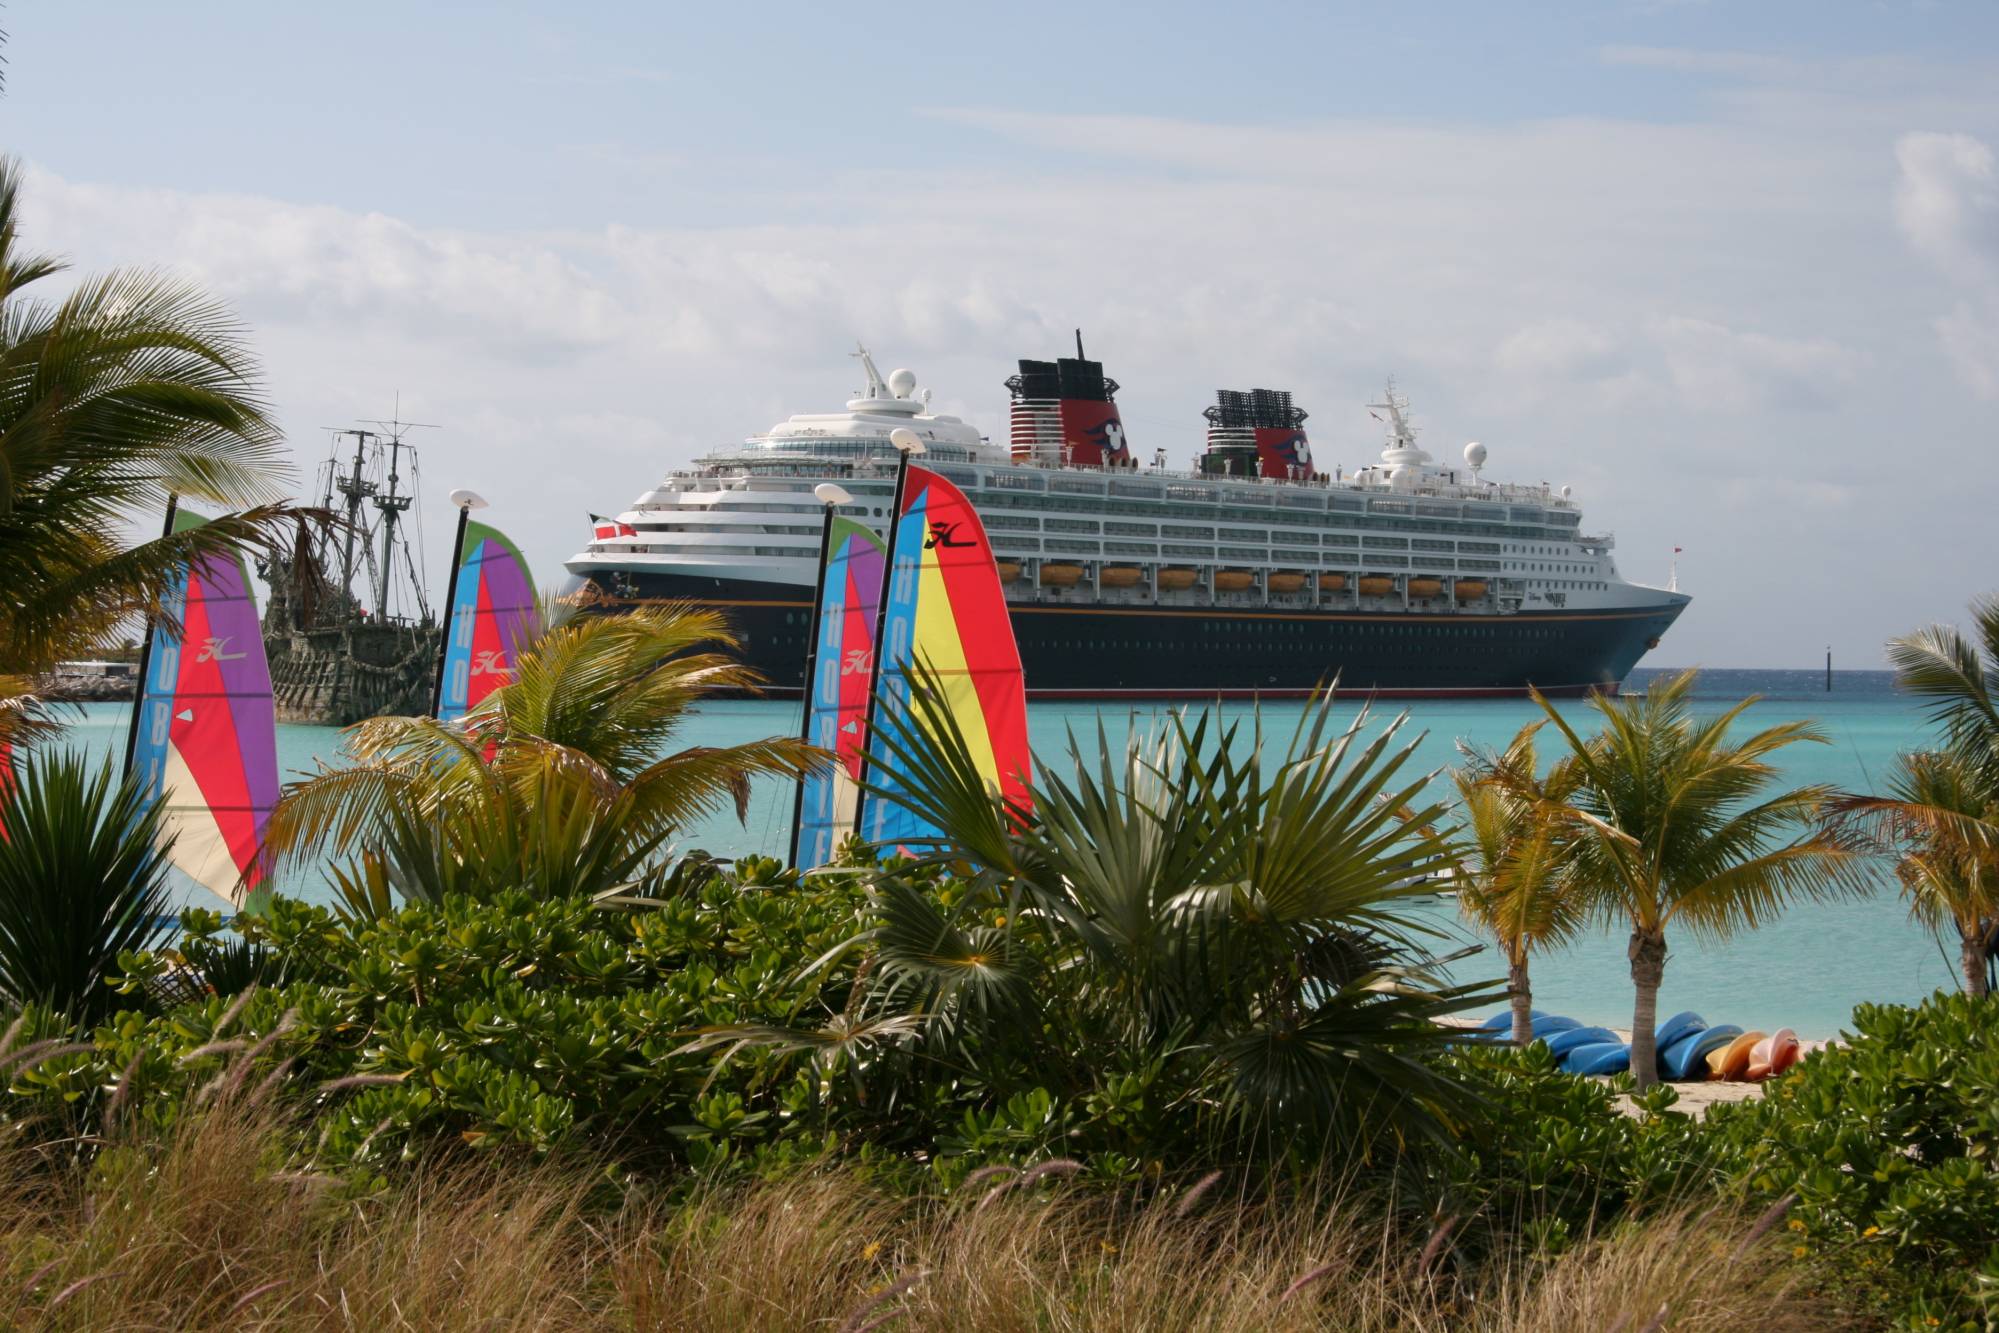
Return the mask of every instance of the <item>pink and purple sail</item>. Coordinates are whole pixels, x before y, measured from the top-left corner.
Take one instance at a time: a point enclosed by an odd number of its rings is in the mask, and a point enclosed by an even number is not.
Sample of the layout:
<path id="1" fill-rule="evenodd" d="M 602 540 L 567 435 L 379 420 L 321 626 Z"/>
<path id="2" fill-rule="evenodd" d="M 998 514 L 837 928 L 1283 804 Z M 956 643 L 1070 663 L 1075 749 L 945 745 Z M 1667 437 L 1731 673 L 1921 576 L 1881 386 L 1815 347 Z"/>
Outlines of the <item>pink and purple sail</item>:
<path id="1" fill-rule="evenodd" d="M 438 713 L 440 721 L 462 717 L 498 688 L 511 682 L 520 652 L 538 635 L 540 622 L 534 586 L 526 562 L 515 545 L 495 528 L 468 522 L 448 625 L 449 633 Z"/>
<path id="2" fill-rule="evenodd" d="M 152 633 L 147 674 L 141 686 L 132 769 L 163 809 L 163 833 L 171 836 L 170 860 L 197 883 L 238 907 L 264 881 L 263 832 L 279 795 L 272 688 L 258 615 L 241 558 L 213 554 L 194 563 L 167 592 L 164 615 Z M 202 520 L 182 514 L 176 530 L 198 525 Z"/>

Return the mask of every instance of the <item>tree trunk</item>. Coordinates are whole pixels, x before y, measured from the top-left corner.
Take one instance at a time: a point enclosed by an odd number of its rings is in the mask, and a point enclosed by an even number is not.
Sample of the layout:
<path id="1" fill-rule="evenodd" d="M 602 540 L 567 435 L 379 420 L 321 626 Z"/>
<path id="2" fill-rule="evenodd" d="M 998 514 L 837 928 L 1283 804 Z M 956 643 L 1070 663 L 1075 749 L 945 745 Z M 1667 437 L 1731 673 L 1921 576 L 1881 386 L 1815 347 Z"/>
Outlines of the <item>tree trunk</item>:
<path id="1" fill-rule="evenodd" d="M 1988 991 L 1987 940 L 1986 923 L 1981 921 L 1978 929 L 1961 934 L 1960 964 L 1963 986 L 1966 994 L 1975 999 L 1985 997 Z"/>
<path id="2" fill-rule="evenodd" d="M 1629 939 L 1628 956 L 1635 992 L 1635 1003 L 1631 1044 L 1631 1070 L 1639 1091 L 1658 1083 L 1656 1041 L 1656 1015 L 1658 991 L 1662 981 L 1666 952 L 1665 938 L 1662 930 L 1634 930 Z"/>
<path id="3" fill-rule="evenodd" d="M 1526 957 L 1524 951 L 1518 959 L 1510 961 L 1508 975 L 1513 1041 L 1517 1047 L 1524 1048 L 1533 1040 L 1531 1025 L 1531 994 Z"/>

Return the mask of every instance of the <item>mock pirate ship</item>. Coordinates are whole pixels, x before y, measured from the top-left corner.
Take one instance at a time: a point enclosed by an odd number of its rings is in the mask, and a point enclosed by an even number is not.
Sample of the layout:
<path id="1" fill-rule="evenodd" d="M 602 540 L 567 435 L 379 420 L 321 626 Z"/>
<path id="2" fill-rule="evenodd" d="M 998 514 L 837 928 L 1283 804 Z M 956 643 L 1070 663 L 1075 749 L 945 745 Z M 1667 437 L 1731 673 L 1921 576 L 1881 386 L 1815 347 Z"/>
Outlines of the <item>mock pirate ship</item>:
<path id="1" fill-rule="evenodd" d="M 412 424 L 391 420 L 334 432 L 334 445 L 319 471 L 321 505 L 344 516 L 343 529 L 322 534 L 300 558 L 267 558 L 260 570 L 272 591 L 262 625 L 279 721 L 339 726 L 382 715 L 428 712 L 430 683 L 438 656 L 440 627 L 427 602 L 409 527 L 419 468 L 416 448 L 404 439 Z"/>

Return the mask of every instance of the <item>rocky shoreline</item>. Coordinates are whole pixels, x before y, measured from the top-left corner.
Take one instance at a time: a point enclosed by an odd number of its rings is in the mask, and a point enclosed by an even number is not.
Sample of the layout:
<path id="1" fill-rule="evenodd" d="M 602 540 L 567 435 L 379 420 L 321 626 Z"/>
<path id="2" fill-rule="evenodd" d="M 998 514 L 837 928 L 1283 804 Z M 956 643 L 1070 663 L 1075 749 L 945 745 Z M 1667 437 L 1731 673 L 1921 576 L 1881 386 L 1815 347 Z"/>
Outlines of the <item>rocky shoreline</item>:
<path id="1" fill-rule="evenodd" d="M 136 675 L 114 677 L 90 675 L 59 674 L 41 678 L 36 685 L 37 694 L 46 701 L 71 703 L 127 701 L 134 698 L 137 681 Z"/>

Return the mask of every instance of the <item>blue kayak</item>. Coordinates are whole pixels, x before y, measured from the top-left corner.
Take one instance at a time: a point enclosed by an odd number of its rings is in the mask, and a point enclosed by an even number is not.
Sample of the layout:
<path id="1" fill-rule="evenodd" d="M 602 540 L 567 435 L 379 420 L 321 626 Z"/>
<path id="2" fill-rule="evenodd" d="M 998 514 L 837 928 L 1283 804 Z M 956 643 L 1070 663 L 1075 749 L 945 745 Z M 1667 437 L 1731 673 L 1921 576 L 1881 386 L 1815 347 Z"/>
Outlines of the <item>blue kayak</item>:
<path id="1" fill-rule="evenodd" d="M 1655 1049 L 1662 1052 L 1689 1034 L 1703 1030 L 1708 1026 L 1698 1013 L 1686 1011 L 1673 1015 L 1658 1025 L 1655 1031 Z"/>
<path id="2" fill-rule="evenodd" d="M 1582 1026 L 1578 1020 L 1566 1016 L 1550 1015 L 1543 1015 L 1532 1019 L 1531 1032 L 1535 1038 L 1546 1038 L 1562 1032 L 1573 1030 Z"/>
<path id="3" fill-rule="evenodd" d="M 1658 1055 L 1662 1076 L 1671 1081 L 1702 1081 L 1708 1077 L 1706 1058 L 1712 1051 L 1727 1046 L 1744 1031 L 1736 1025 L 1720 1025 L 1686 1034 L 1669 1047 L 1662 1047 Z"/>
<path id="4" fill-rule="evenodd" d="M 1486 1032 L 1501 1032 L 1510 1030 L 1512 1023 L 1511 1009 L 1494 1014 L 1482 1023 L 1479 1030 Z M 1530 1009 L 1530 1019 L 1539 1019 L 1547 1017 L 1543 1010 Z"/>
<path id="5" fill-rule="evenodd" d="M 1555 1033 L 1546 1038 L 1545 1042 L 1551 1053 L 1559 1059 L 1578 1047 L 1588 1045 L 1617 1044 L 1617 1037 L 1611 1030 L 1600 1027 L 1577 1027 Z"/>
<path id="6" fill-rule="evenodd" d="M 1628 1045 L 1613 1041 L 1607 1043 L 1587 1044 L 1572 1049 L 1564 1058 L 1560 1067 L 1566 1072 L 1585 1075 L 1598 1075 L 1622 1072 L 1629 1068 L 1630 1053 Z"/>

